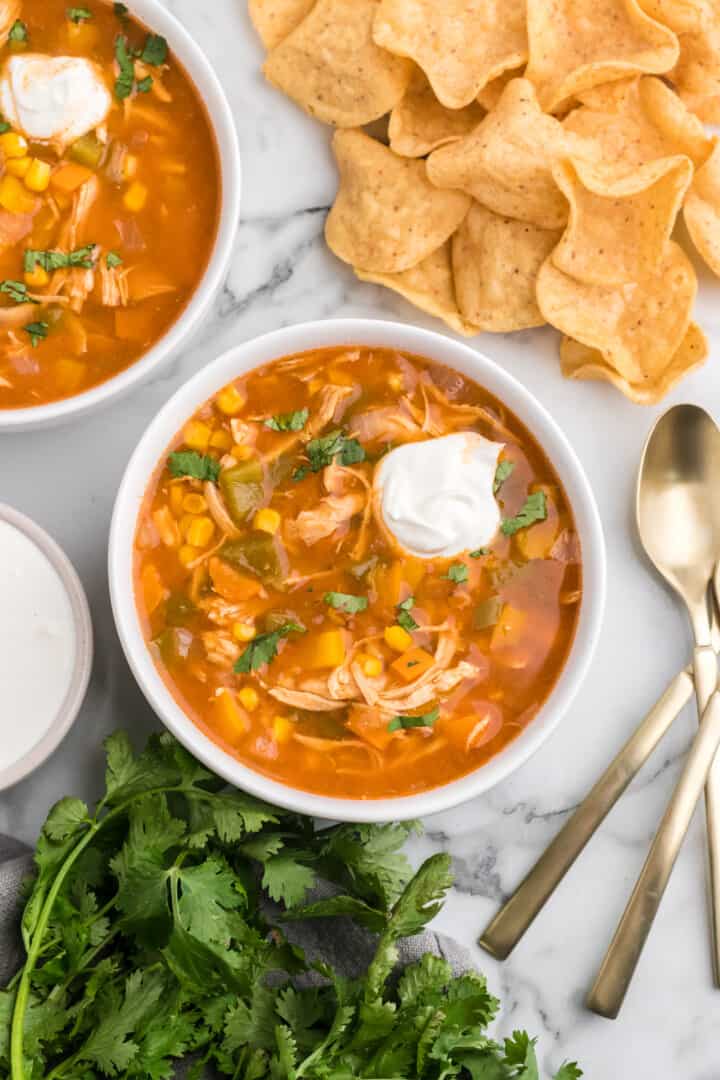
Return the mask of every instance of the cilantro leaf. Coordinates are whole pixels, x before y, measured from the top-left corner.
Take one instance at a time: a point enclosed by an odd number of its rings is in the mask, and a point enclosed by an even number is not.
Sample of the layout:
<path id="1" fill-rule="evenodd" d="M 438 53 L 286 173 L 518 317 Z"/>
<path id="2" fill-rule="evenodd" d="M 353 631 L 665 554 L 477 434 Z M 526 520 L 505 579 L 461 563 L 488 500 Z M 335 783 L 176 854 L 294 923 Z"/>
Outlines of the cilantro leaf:
<path id="1" fill-rule="evenodd" d="M 510 537 L 523 528 L 528 527 L 537 522 L 547 520 L 547 505 L 545 493 L 541 490 L 530 494 L 521 510 L 515 517 L 503 520 L 501 527 L 502 534 Z"/>
<path id="2" fill-rule="evenodd" d="M 115 0 L 113 4 L 113 9 L 114 13 L 119 19 L 124 20 L 128 15 L 128 9 L 127 5 L 119 0 Z"/>
<path id="3" fill-rule="evenodd" d="M 287 853 L 280 853 L 267 860 L 264 864 L 262 883 L 271 898 L 277 902 L 282 902 L 288 907 L 293 907 L 303 901 L 309 889 L 314 886 L 316 879 L 314 872 L 307 866 L 299 862 L 297 858 Z"/>
<path id="4" fill-rule="evenodd" d="M 41 340 L 47 338 L 49 327 L 49 323 L 42 321 L 36 321 L 25 325 L 23 329 L 29 334 L 32 348 L 36 348 L 39 344 Z"/>
<path id="5" fill-rule="evenodd" d="M 396 605 L 396 623 L 408 632 L 411 632 L 418 629 L 419 625 L 411 614 L 411 611 L 415 604 L 415 596 L 410 596 Z"/>
<path id="6" fill-rule="evenodd" d="M 10 29 L 8 36 L 9 41 L 20 43 L 24 43 L 28 41 L 28 30 L 26 24 L 18 18 L 13 24 Z"/>
<path id="7" fill-rule="evenodd" d="M 422 727 L 432 727 L 439 718 L 439 707 L 435 707 L 427 713 L 414 716 L 398 716 L 389 722 L 387 730 L 393 732 L 402 729 L 408 729 Z"/>
<path id="8" fill-rule="evenodd" d="M 27 285 L 23 282 L 10 279 L 5 279 L 0 284 L 0 292 L 7 295 L 16 303 L 30 303 L 39 304 L 39 301 L 30 296 L 28 290 Z"/>
<path id="9" fill-rule="evenodd" d="M 70 7 L 66 9 L 67 18 L 72 22 L 76 24 L 79 24 L 92 18 L 92 13 L 87 7 Z"/>
<path id="10" fill-rule="evenodd" d="M 116 98 L 121 101 L 129 97 L 133 89 L 135 78 L 134 62 L 129 51 L 127 38 L 122 34 L 118 34 L 115 43 L 115 58 L 119 69 L 114 88 Z"/>
<path id="11" fill-rule="evenodd" d="M 468 581 L 469 575 L 469 571 L 467 565 L 463 563 L 454 563 L 449 567 L 447 575 L 446 574 L 447 579 L 456 584 L 460 584 Z"/>
<path id="12" fill-rule="evenodd" d="M 11 125 L 4 118 L 0 113 L 0 134 L 3 134 L 11 130 Z"/>
<path id="13" fill-rule="evenodd" d="M 579 1080 L 584 1075 L 582 1070 L 578 1066 L 576 1062 L 566 1062 L 555 1075 L 554 1080 Z"/>
<path id="14" fill-rule="evenodd" d="M 348 438 L 341 429 L 337 429 L 324 436 L 311 440 L 307 445 L 305 449 L 308 460 L 308 465 L 299 467 L 292 478 L 297 480 L 301 479 L 306 475 L 308 470 L 315 473 L 320 471 L 334 462 L 336 458 L 340 459 L 341 464 L 347 466 L 363 462 L 366 456 L 363 447 L 356 439 Z"/>
<path id="15" fill-rule="evenodd" d="M 220 465 L 218 461 L 207 455 L 203 455 L 195 451 L 179 451 L 170 453 L 168 460 L 168 466 L 171 473 L 174 477 L 186 477 L 217 483 L 220 472 Z"/>
<path id="16" fill-rule="evenodd" d="M 337 592 L 326 592 L 324 596 L 324 602 L 330 607 L 348 614 L 356 614 L 366 610 L 369 602 L 367 597 L 359 596 Z"/>
<path id="17" fill-rule="evenodd" d="M 263 425 L 267 428 L 279 432 L 297 432 L 303 430 L 309 417 L 309 410 L 306 408 L 276 415 L 265 420 Z"/>
<path id="18" fill-rule="evenodd" d="M 506 459 L 499 462 L 496 469 L 493 486 L 493 493 L 497 494 L 505 481 L 506 481 L 515 469 L 515 463 Z"/>
<path id="19" fill-rule="evenodd" d="M 166 63 L 168 52 L 168 47 L 166 39 L 160 35 L 154 34 L 148 34 L 145 41 L 140 57 L 143 62 L 152 66 L 160 66 Z"/>
<path id="20" fill-rule="evenodd" d="M 469 558 L 477 559 L 489 555 L 489 549 L 485 547 L 482 547 L 469 552 Z"/>
<path id="21" fill-rule="evenodd" d="M 138 93 L 144 94 L 149 93 L 152 88 L 154 80 L 152 76 L 148 75 L 136 82 L 135 87 Z"/>
<path id="22" fill-rule="evenodd" d="M 250 642 L 235 664 L 233 669 L 236 674 L 247 674 L 257 670 L 276 658 L 280 641 L 291 633 L 306 633 L 305 628 L 296 622 L 288 621 L 275 630 L 258 636 Z"/>
<path id="23" fill-rule="evenodd" d="M 90 243 L 73 251 L 65 252 L 54 250 L 44 250 L 26 249 L 23 261 L 24 272 L 31 273 L 38 264 L 47 272 L 52 272 L 58 269 L 73 267 L 79 267 L 91 270 L 94 266 L 94 255 L 95 243 Z"/>
<path id="24" fill-rule="evenodd" d="M 111 269 L 123 265 L 123 259 L 115 250 L 109 250 L 106 256 L 106 266 Z"/>

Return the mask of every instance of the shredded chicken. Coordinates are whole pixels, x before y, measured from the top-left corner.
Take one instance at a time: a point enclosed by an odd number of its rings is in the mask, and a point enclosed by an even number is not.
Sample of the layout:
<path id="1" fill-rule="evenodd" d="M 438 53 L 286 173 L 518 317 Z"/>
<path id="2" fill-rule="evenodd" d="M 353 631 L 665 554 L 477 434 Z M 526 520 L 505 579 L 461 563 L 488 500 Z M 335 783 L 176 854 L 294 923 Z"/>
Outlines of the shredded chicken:
<path id="1" fill-rule="evenodd" d="M 406 440 L 408 437 L 421 438 L 424 430 L 408 409 L 405 400 L 398 405 L 380 407 L 372 409 L 353 418 L 351 435 L 356 438 L 365 446 L 381 441 L 385 443 L 392 442 L 398 439 Z"/>
<path id="2" fill-rule="evenodd" d="M 342 707 L 338 701 L 313 692 L 287 689 L 282 687 L 273 687 L 268 692 L 273 698 L 293 708 L 309 711 L 326 712 L 336 711 Z"/>
<path id="3" fill-rule="evenodd" d="M 340 423 L 351 402 L 359 396 L 360 387 L 326 384 L 320 392 L 320 404 L 314 411 L 307 429 L 309 437 L 315 437 L 327 426 L 331 423 L 336 425 Z"/>
<path id="4" fill-rule="evenodd" d="M 363 511 L 367 500 L 365 495 L 358 493 L 353 493 L 343 496 L 330 495 L 322 499 L 315 508 L 300 512 L 294 524 L 297 535 L 306 545 L 310 546 L 332 535 L 337 529 L 346 524 L 357 514 Z"/>
<path id="5" fill-rule="evenodd" d="M 34 320 L 37 312 L 37 305 L 30 303 L 23 303 L 12 306 L 4 307 L 0 308 L 0 330 L 8 330 L 21 328 Z"/>
<path id="6" fill-rule="evenodd" d="M 422 382 L 420 388 L 424 403 L 423 430 L 428 434 L 434 436 L 443 435 L 450 429 L 466 428 L 479 422 L 487 424 L 492 430 L 494 437 L 500 436 L 503 440 L 513 440 L 513 434 L 500 420 L 484 407 L 452 402 L 447 397 L 432 381 Z M 434 407 L 430 399 L 436 403 Z"/>
<path id="7" fill-rule="evenodd" d="M 240 654 L 240 646 L 226 633 L 215 631 L 206 631 L 201 636 L 207 658 L 210 662 L 226 667 L 235 663 Z"/>
<path id="8" fill-rule="evenodd" d="M 216 595 L 212 594 L 206 598 L 200 599 L 196 606 L 206 613 L 207 617 L 213 622 L 224 628 L 229 628 L 235 623 L 244 619 L 247 615 L 244 606 L 227 601 Z"/>
<path id="9" fill-rule="evenodd" d="M 10 249 L 27 237 L 32 232 L 34 214 L 16 214 L 0 208 L 0 252 Z"/>
<path id="10" fill-rule="evenodd" d="M 235 539 L 239 537 L 241 533 L 232 520 L 228 512 L 221 494 L 216 485 L 210 481 L 206 481 L 203 490 L 210 514 L 223 536 Z"/>
<path id="11" fill-rule="evenodd" d="M 100 277 L 101 303 L 107 307 L 116 307 L 127 306 L 129 298 L 128 271 L 119 267 L 109 267 L 103 259 L 98 265 Z"/>
<path id="12" fill-rule="evenodd" d="M 100 187 L 98 177 L 93 175 L 80 187 L 75 195 L 71 214 L 60 235 L 58 246 L 60 250 L 67 251 L 76 250 L 81 245 L 83 233 L 91 210 L 99 195 Z M 95 280 L 95 270 L 80 267 L 58 269 L 53 275 L 50 285 L 50 291 L 56 293 L 65 292 L 69 298 L 70 306 L 74 312 L 80 312 L 88 296 L 93 291 Z"/>

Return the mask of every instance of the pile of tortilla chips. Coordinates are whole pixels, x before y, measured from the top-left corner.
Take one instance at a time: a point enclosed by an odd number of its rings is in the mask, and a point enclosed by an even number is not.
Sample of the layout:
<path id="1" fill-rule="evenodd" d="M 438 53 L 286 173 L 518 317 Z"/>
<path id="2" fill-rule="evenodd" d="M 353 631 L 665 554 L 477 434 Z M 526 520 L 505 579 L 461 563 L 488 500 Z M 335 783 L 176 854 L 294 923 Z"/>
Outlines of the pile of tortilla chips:
<path id="1" fill-rule="evenodd" d="M 561 332 L 560 362 L 567 377 L 608 380 L 635 402 L 654 403 L 707 356 L 707 339 L 691 319 L 698 283 L 691 261 L 673 236 L 681 211 L 691 243 L 713 272 L 720 277 L 720 145 L 702 122 L 720 123 L 720 0 L 372 0 L 249 0 L 250 14 L 268 51 L 266 77 L 315 117 L 336 127 L 333 144 L 340 174 L 339 190 L 325 227 L 328 245 L 361 279 L 386 285 L 462 334 L 510 331 L 550 324 Z M 363 128 L 387 117 L 387 141 L 372 137 Z"/>

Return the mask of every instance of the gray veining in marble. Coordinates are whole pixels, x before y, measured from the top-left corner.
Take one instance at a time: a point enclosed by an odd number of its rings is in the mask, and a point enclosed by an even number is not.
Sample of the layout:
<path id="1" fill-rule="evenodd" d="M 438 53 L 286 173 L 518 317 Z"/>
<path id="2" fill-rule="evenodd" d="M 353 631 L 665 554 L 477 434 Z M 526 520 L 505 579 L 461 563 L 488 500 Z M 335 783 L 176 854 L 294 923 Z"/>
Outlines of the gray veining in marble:
<path id="1" fill-rule="evenodd" d="M 209 56 L 230 97 L 240 133 L 245 176 L 243 212 L 230 275 L 200 336 L 143 388 L 97 417 L 39 435 L 1 438 L 0 498 L 32 516 L 55 536 L 72 558 L 88 590 L 96 632 L 97 658 L 90 693 L 75 728 L 51 762 L 30 779 L 0 797 L 0 829 L 31 841 L 51 801 L 69 792 L 91 797 L 101 782 L 100 738 L 120 724 L 140 737 L 156 723 L 130 676 L 117 642 L 110 613 L 105 566 L 109 518 L 119 478 L 136 440 L 161 403 L 192 373 L 230 345 L 283 324 L 339 315 L 390 317 L 442 329 L 387 292 L 361 283 L 325 250 L 322 238 L 324 216 L 336 186 L 327 132 L 262 82 L 260 51 L 240 0 L 167 0 Z M 681 612 L 642 562 L 631 529 L 630 510 L 636 463 L 647 432 L 659 410 L 635 407 L 606 385 L 566 383 L 559 375 L 554 334 L 540 331 L 507 337 L 482 336 L 474 344 L 522 379 L 561 424 L 585 465 L 598 499 L 607 535 L 610 585 L 606 623 L 592 673 L 559 731 L 521 772 L 480 800 L 427 821 L 427 833 L 414 844 L 416 858 L 441 849 L 452 852 L 458 886 L 438 925 L 469 944 L 549 840 L 690 650 Z M 510 960 L 501 966 L 478 951 L 477 960 L 504 1001 L 503 1026 L 524 1025 L 541 1037 L 541 1060 L 548 1069 L 568 1057 L 580 1059 L 590 1080 L 719 1080 L 720 1062 L 716 1033 L 720 1019 L 720 992 L 711 988 L 705 903 L 702 822 L 696 819 L 621 1018 L 613 1024 L 585 1012 L 581 1004 L 636 875 L 693 730 L 694 719 L 688 711 L 614 813 Z M 696 401 L 720 416 L 719 359 L 714 355 L 706 368 L 690 377 L 669 399 Z M 701 271 L 699 319 L 720 351 L 720 286 Z"/>

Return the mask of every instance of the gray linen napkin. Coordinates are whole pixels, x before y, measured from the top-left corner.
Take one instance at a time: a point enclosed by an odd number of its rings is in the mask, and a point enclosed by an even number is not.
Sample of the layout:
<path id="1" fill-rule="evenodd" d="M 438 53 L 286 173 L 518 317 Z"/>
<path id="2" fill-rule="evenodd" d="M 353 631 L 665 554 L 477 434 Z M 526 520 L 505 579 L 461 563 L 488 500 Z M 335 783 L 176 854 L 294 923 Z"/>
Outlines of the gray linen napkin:
<path id="1" fill-rule="evenodd" d="M 309 920 L 305 923 L 289 923 L 285 928 L 288 938 L 303 949 L 310 960 L 322 958 L 343 974 L 354 977 L 366 969 L 374 952 L 375 937 L 345 918 Z M 28 848 L 9 837 L 0 834 L 0 987 L 4 986 L 23 961 L 18 931 L 19 920 L 22 908 L 21 884 L 32 872 L 32 857 Z M 444 958 L 457 974 L 472 969 L 473 965 L 469 952 L 452 939 L 444 935 L 426 932 L 401 942 L 399 963 L 404 966 L 415 961 L 428 952 Z M 177 1074 L 180 1079 L 186 1070 L 182 1069 Z M 328 895 L 327 890 L 320 889 L 320 894 Z"/>

